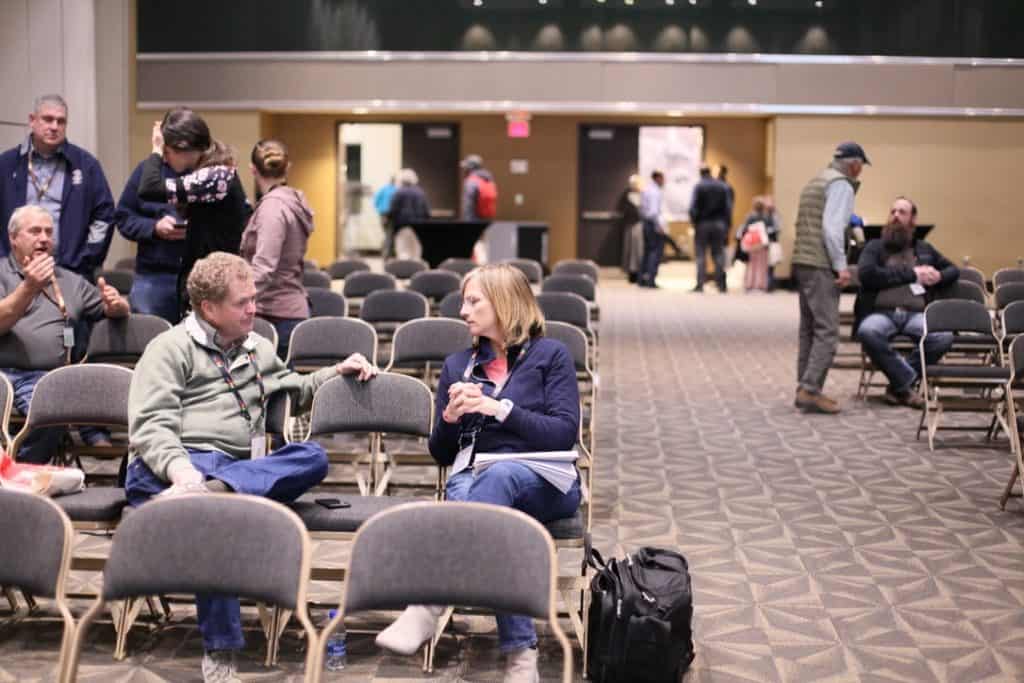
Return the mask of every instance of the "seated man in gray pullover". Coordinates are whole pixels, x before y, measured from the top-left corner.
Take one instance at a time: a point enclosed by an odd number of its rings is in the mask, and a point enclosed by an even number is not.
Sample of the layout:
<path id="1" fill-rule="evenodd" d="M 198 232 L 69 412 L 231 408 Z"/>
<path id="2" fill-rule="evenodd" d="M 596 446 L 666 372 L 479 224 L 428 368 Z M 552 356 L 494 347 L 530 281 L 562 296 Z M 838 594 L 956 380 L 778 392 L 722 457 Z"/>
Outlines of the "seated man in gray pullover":
<path id="1" fill-rule="evenodd" d="M 193 311 L 183 322 L 152 340 L 136 367 L 129 394 L 130 441 L 132 454 L 125 483 L 127 499 L 135 507 L 157 494 L 184 492 L 228 491 L 265 496 L 281 502 L 291 502 L 321 481 L 327 473 L 327 458 L 322 446 L 313 442 L 291 443 L 266 455 L 265 416 L 267 397 L 282 389 L 296 393 L 299 408 L 308 407 L 318 386 L 341 374 L 357 375 L 363 382 L 375 376 L 378 370 L 361 354 L 354 354 L 341 363 L 304 376 L 288 369 L 269 340 L 253 333 L 256 290 L 251 268 L 241 257 L 217 251 L 196 262 L 186 282 Z M 203 671 L 205 680 L 236 680 L 233 653 L 244 646 L 237 597 L 197 595 L 197 616 L 204 643 Z"/>

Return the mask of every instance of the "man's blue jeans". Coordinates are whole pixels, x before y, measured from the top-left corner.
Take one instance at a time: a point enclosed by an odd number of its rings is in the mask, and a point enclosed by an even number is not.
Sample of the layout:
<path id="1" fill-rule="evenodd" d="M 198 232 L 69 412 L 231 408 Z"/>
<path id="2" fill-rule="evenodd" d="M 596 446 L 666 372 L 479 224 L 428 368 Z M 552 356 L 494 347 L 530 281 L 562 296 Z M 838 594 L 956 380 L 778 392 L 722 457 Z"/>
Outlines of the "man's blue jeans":
<path id="1" fill-rule="evenodd" d="M 316 442 L 300 442 L 287 445 L 258 460 L 237 460 L 217 451 L 188 450 L 192 465 L 207 477 L 222 481 L 239 493 L 262 496 L 284 503 L 290 503 L 323 480 L 327 473 L 328 461 L 324 449 Z M 205 650 L 233 650 L 245 647 L 241 625 L 239 599 L 224 595 L 196 594 L 197 618 Z M 129 505 L 139 506 L 171 485 L 157 477 L 141 458 L 135 457 L 128 466 L 125 489 Z"/>
<path id="2" fill-rule="evenodd" d="M 491 465 L 476 476 L 471 469 L 464 470 L 450 477 L 446 485 L 447 500 L 489 503 L 517 509 L 544 523 L 573 516 L 580 505 L 581 495 L 578 480 L 565 495 L 523 464 L 505 461 Z M 532 619 L 527 616 L 500 614 L 496 617 L 498 629 L 500 651 L 507 653 L 536 645 L 537 639 Z"/>
<path id="3" fill-rule="evenodd" d="M 857 337 L 874 365 L 885 374 L 889 381 L 891 391 L 901 394 L 910 390 L 921 374 L 920 352 L 916 347 L 906 357 L 893 349 L 890 343 L 894 336 L 901 335 L 909 337 L 917 346 L 924 332 L 924 314 L 897 309 L 892 311 L 876 312 L 868 315 L 858 326 Z M 932 333 L 925 338 L 924 347 L 927 365 L 937 363 L 953 344 L 953 335 L 949 333 Z"/>
<path id="4" fill-rule="evenodd" d="M 178 282 L 178 275 L 174 273 L 143 273 L 135 272 L 129 299 L 132 312 L 155 315 L 163 318 L 173 325 L 179 323 Z"/>
<path id="5" fill-rule="evenodd" d="M 654 285 L 657 277 L 664 247 L 664 235 L 659 231 L 656 221 L 643 219 L 643 229 L 644 251 L 638 283 L 648 285 Z"/>
<path id="6" fill-rule="evenodd" d="M 34 429 L 24 441 L 19 451 L 14 457 L 20 462 L 36 464 L 47 464 L 60 447 L 67 430 L 63 427 L 46 427 Z M 14 391 L 13 404 L 22 415 L 27 415 L 36 384 L 48 372 L 43 370 L 22 370 L 14 368 L 0 368 L 1 372 L 11 381 Z M 101 440 L 109 440 L 110 436 L 107 429 L 83 425 L 78 432 L 87 445 L 94 445 Z"/>

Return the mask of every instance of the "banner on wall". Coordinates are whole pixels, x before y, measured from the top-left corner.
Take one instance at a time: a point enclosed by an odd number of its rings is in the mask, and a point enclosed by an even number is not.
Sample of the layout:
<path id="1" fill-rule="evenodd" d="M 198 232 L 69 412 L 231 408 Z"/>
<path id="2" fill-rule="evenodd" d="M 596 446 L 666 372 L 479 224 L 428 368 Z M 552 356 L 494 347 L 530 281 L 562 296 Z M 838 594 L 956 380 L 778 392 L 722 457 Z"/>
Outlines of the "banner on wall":
<path id="1" fill-rule="evenodd" d="M 651 172 L 661 170 L 666 178 L 663 189 L 663 213 L 670 221 L 688 221 L 690 204 L 694 186 L 698 183 L 700 166 L 703 158 L 704 130 L 702 126 L 641 126 L 639 130 L 639 171 L 645 183 L 650 181 Z"/>

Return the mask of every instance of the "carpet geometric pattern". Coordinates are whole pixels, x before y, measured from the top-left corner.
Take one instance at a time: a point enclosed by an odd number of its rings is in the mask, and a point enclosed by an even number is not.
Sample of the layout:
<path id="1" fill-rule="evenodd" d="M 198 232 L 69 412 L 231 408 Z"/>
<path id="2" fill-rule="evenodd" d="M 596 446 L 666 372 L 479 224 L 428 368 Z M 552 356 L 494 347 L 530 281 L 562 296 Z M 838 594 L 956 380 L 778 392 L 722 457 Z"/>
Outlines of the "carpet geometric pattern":
<path id="1" fill-rule="evenodd" d="M 873 401 L 855 402 L 856 373 L 831 372 L 826 390 L 844 404 L 839 416 L 806 415 L 794 410 L 797 303 L 795 295 L 689 294 L 671 285 L 662 291 L 637 290 L 620 281 L 601 281 L 600 374 L 593 543 L 608 557 L 649 545 L 677 548 L 688 558 L 694 586 L 696 658 L 685 680 L 694 683 L 849 681 L 998 682 L 1024 680 L 1024 503 L 1014 497 L 1002 513 L 996 503 L 1012 464 L 1006 441 L 984 442 L 979 435 L 942 435 L 935 453 L 914 438 L 918 413 Z M 372 631 L 388 622 L 388 615 L 367 615 L 351 626 L 348 670 L 323 680 L 502 680 L 491 619 L 476 616 L 458 623 L 474 635 L 442 640 L 434 676 L 421 674 L 418 659 L 388 656 L 375 651 Z M 113 635 L 108 622 L 94 625 L 83 660 L 81 681 L 196 681 L 202 645 L 188 604 L 175 607 L 174 627 L 136 626 L 129 640 L 130 656 L 124 663 L 112 661 Z M 60 629 L 51 621 L 28 620 L 0 631 L 0 681 L 52 680 Z M 243 680 L 300 680 L 304 642 L 288 631 L 276 670 L 261 667 L 262 636 L 252 630 L 241 666 Z M 542 635 L 541 652 L 543 680 L 558 680 L 561 658 L 555 641 Z M 343 564 L 348 548 L 320 544 L 317 558 Z M 317 585 L 312 596 L 324 604 L 337 600 L 338 587 Z M 76 575 L 72 590 L 96 590 L 99 576 Z M 88 537 L 79 543 L 100 546 L 107 541 Z M 87 602 L 74 602 L 77 615 Z M 247 610 L 246 627 L 256 625 Z"/>

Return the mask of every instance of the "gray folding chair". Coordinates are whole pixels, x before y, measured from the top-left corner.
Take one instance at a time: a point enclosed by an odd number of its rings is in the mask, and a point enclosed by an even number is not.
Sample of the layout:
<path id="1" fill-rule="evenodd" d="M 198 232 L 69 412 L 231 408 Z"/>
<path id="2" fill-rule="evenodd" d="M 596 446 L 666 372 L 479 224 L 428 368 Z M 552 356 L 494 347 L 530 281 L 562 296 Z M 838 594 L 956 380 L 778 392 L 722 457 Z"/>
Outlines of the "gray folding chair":
<path id="1" fill-rule="evenodd" d="M 998 365 L 1001 355 L 999 340 L 994 336 L 991 317 L 984 305 L 975 301 L 960 299 L 933 301 L 925 310 L 924 331 L 919 348 L 922 369 L 921 378 L 921 389 L 925 403 L 917 433 L 918 439 L 922 430 L 927 429 L 930 450 L 934 450 L 935 436 L 938 430 L 961 431 L 991 431 L 989 425 L 981 428 L 961 425 L 940 426 L 941 417 L 946 412 L 983 412 L 995 417 L 1007 434 L 1011 433 L 1007 421 L 1015 419 L 1010 383 L 1010 369 Z M 955 362 L 948 353 L 938 364 L 926 364 L 924 345 L 926 335 L 938 332 L 948 332 L 956 335 L 953 349 L 969 355 L 967 359 L 956 357 Z M 1005 402 L 1005 413 L 999 412 Z"/>
<path id="2" fill-rule="evenodd" d="M 377 338 L 374 328 L 364 321 L 355 318 L 323 317 L 308 319 L 298 324 L 292 331 L 287 362 L 299 372 L 309 372 L 341 362 L 353 353 L 359 352 L 372 362 L 376 356 Z"/>
<path id="3" fill-rule="evenodd" d="M 959 279 L 968 282 L 978 285 L 984 291 L 988 291 L 985 275 L 981 270 L 972 266 L 964 265 L 959 270 L 960 272 Z"/>
<path id="4" fill-rule="evenodd" d="M 97 278 L 103 277 L 106 283 L 116 289 L 118 293 L 124 296 L 128 296 L 132 286 L 135 274 L 131 271 L 121 270 L 104 270 L 96 273 Z"/>
<path id="5" fill-rule="evenodd" d="M 382 452 L 382 434 L 428 439 L 433 423 L 433 399 L 429 388 L 420 380 L 396 373 L 384 372 L 368 382 L 359 382 L 353 378 L 345 376 L 330 379 L 318 389 L 313 401 L 310 430 L 307 438 L 323 438 L 338 434 L 359 434 L 369 436 L 368 453 L 352 454 L 348 459 L 353 466 L 356 482 L 361 493 L 380 495 L 387 488 L 394 462 L 385 462 Z M 368 464 L 368 474 L 364 475 L 360 467 L 362 463 Z"/>
<path id="6" fill-rule="evenodd" d="M 359 271 L 355 271 L 344 278 L 343 293 L 349 304 L 349 314 L 354 316 L 358 315 L 363 299 L 373 292 L 381 290 L 397 290 L 397 281 L 391 274 Z"/>
<path id="7" fill-rule="evenodd" d="M 1013 302 L 1024 301 L 1024 281 L 1020 282 L 1011 282 L 1000 285 L 994 292 L 994 298 L 995 308 L 1001 311 L 1008 305 Z"/>
<path id="8" fill-rule="evenodd" d="M 461 278 L 471 271 L 478 267 L 476 263 L 471 259 L 467 258 L 453 258 L 446 259 L 439 264 L 438 269 L 454 272 Z"/>
<path id="9" fill-rule="evenodd" d="M 410 320 L 429 317 L 430 313 L 430 303 L 422 294 L 411 290 L 381 290 L 370 293 L 364 300 L 360 310 L 359 317 L 374 327 L 381 345 L 378 350 L 379 358 L 373 360 L 382 364 L 389 351 L 391 339 L 398 326 Z"/>
<path id="10" fill-rule="evenodd" d="M 1013 301 L 1006 305 L 1000 312 L 1000 334 L 1003 348 L 1006 352 L 1009 343 L 1013 341 L 1016 337 L 1024 333 L 1024 301 Z M 1004 365 L 1006 364 L 1004 355 Z"/>
<path id="11" fill-rule="evenodd" d="M 972 301 L 986 305 L 987 298 L 985 290 L 973 282 L 958 279 L 952 283 L 937 290 L 935 294 L 935 300 L 946 300 L 955 299 Z"/>
<path id="12" fill-rule="evenodd" d="M 588 453 L 593 451 L 596 435 L 596 406 L 598 379 L 591 365 L 591 353 L 589 347 L 589 341 L 581 329 L 570 324 L 553 321 L 545 321 L 545 336 L 559 341 L 566 345 L 573 359 L 577 375 L 581 405 L 581 428 Z M 581 467 L 586 465 L 582 462 Z"/>
<path id="13" fill-rule="evenodd" d="M 591 366 L 596 371 L 598 359 L 598 340 L 596 330 L 591 326 L 590 311 L 587 301 L 577 294 L 570 292 L 553 291 L 540 293 L 535 297 L 547 321 L 562 322 L 572 325 L 582 330 L 588 339 L 592 355 Z"/>
<path id="14" fill-rule="evenodd" d="M 12 604 L 12 610 L 18 606 L 11 589 L 19 588 L 28 596 L 42 596 L 53 600 L 63 620 L 63 634 L 58 659 L 60 667 L 63 663 L 75 633 L 74 620 L 66 601 L 65 586 L 69 571 L 74 534 L 70 520 L 57 504 L 47 497 L 0 487 L 0 537 L 3 547 L 0 557 L 0 583 Z"/>
<path id="15" fill-rule="evenodd" d="M 344 296 L 327 288 L 311 288 L 306 290 L 310 306 L 310 317 L 346 317 L 348 313 L 348 305 Z"/>
<path id="16" fill-rule="evenodd" d="M 128 424 L 128 395 L 132 371 L 118 365 L 91 363 L 64 366 L 46 373 L 36 384 L 24 424 L 11 445 L 11 453 L 16 455 L 22 444 L 33 430 L 46 427 L 97 426 L 119 429 L 125 435 Z M 112 434 L 113 446 L 73 445 L 73 451 L 80 467 L 82 457 L 121 460 L 127 455 L 128 442 L 119 440 L 117 434 Z M 112 498 L 120 504 L 114 509 L 110 509 L 111 519 L 107 520 L 115 523 L 123 503 L 123 492 Z M 101 478 L 87 472 L 90 480 Z M 63 497 L 70 500 L 84 494 Z"/>
<path id="17" fill-rule="evenodd" d="M 460 291 L 454 291 L 445 296 L 441 301 L 438 307 L 438 314 L 442 317 L 446 318 L 461 319 L 462 296 Z"/>
<path id="18" fill-rule="evenodd" d="M 436 310 L 440 301 L 450 293 L 459 291 L 461 286 L 461 278 L 454 273 L 444 270 L 426 270 L 413 275 L 408 285 L 408 289 L 419 293 L 426 297 Z"/>
<path id="19" fill-rule="evenodd" d="M 532 259 L 512 258 L 503 261 L 524 273 L 531 285 L 539 285 L 543 278 L 543 266 L 537 261 Z"/>
<path id="20" fill-rule="evenodd" d="M 436 604 L 474 607 L 547 619 L 563 653 L 562 683 L 572 681 L 573 661 L 569 641 L 559 624 L 555 608 L 557 563 L 553 542 L 541 524 L 519 511 L 490 505 L 455 503 L 407 503 L 382 513 L 368 521 L 355 535 L 344 592 L 338 613 L 319 636 L 314 666 L 310 667 L 319 681 L 326 643 L 347 615 L 370 610 L 397 610 L 412 604 Z"/>
<path id="21" fill-rule="evenodd" d="M 384 262 L 384 271 L 399 280 L 408 280 L 418 273 L 429 269 L 427 262 L 420 259 L 392 259 Z"/>
<path id="22" fill-rule="evenodd" d="M 1024 282 L 1024 268 L 1006 268 L 995 271 L 993 278 L 993 288 L 996 289 L 1005 284 L 1013 282 Z"/>
<path id="23" fill-rule="evenodd" d="M 302 278 L 303 284 L 307 289 L 318 288 L 330 289 L 332 279 L 328 273 L 317 270 L 304 270 Z"/>
<path id="24" fill-rule="evenodd" d="M 170 323 L 158 316 L 142 314 L 133 314 L 124 318 L 105 318 L 99 321 L 93 326 L 89 339 L 84 362 L 91 363 L 108 363 L 133 368 L 140 358 L 149 342 L 161 333 L 171 329 Z"/>
<path id="25" fill-rule="evenodd" d="M 596 284 L 599 279 L 599 269 L 596 263 L 589 259 L 568 259 L 557 262 L 552 270 L 552 274 L 579 274 L 589 276 Z"/>
<path id="26" fill-rule="evenodd" d="M 83 617 L 63 668 L 65 683 L 76 680 L 78 661 L 88 628 L 107 602 L 176 593 L 215 593 L 253 599 L 293 613 L 303 627 L 309 643 L 316 642 L 317 633 L 308 616 L 306 594 L 311 561 L 311 544 L 301 520 L 288 508 L 267 499 L 239 494 L 203 494 L 151 500 L 125 518 L 114 538 L 104 572 L 102 592 Z M 306 657 L 307 681 L 318 659 L 312 647 Z M 272 625 L 268 646 L 276 651 L 279 625 Z"/>
<path id="27" fill-rule="evenodd" d="M 278 347 L 279 340 L 276 328 L 273 324 L 266 320 L 257 316 L 254 319 L 254 327 L 253 331 L 257 334 L 269 340 L 275 349 Z"/>
<path id="28" fill-rule="evenodd" d="M 596 287 L 595 282 L 585 275 L 556 274 L 545 278 L 541 286 L 541 292 L 569 292 L 577 294 L 584 298 L 588 303 L 592 320 L 599 320 L 599 310 L 596 300 Z"/>
<path id="29" fill-rule="evenodd" d="M 1009 357 L 1009 363 L 1012 380 L 1009 388 L 1010 396 L 1009 406 L 1014 406 L 1017 398 L 1024 389 L 1024 337 L 1018 337 L 1010 344 Z M 1000 510 L 1005 509 L 1006 503 L 1011 495 L 1015 484 L 1024 468 L 1024 451 L 1021 447 L 1020 425 L 1015 418 L 1007 422 L 1010 429 L 1008 433 L 1016 455 L 1016 460 L 1008 482 L 1000 499 Z"/>
<path id="30" fill-rule="evenodd" d="M 358 272 L 370 272 L 370 266 L 365 261 L 358 259 L 341 259 L 330 264 L 326 270 L 332 279 L 346 279 L 351 273 Z"/>

